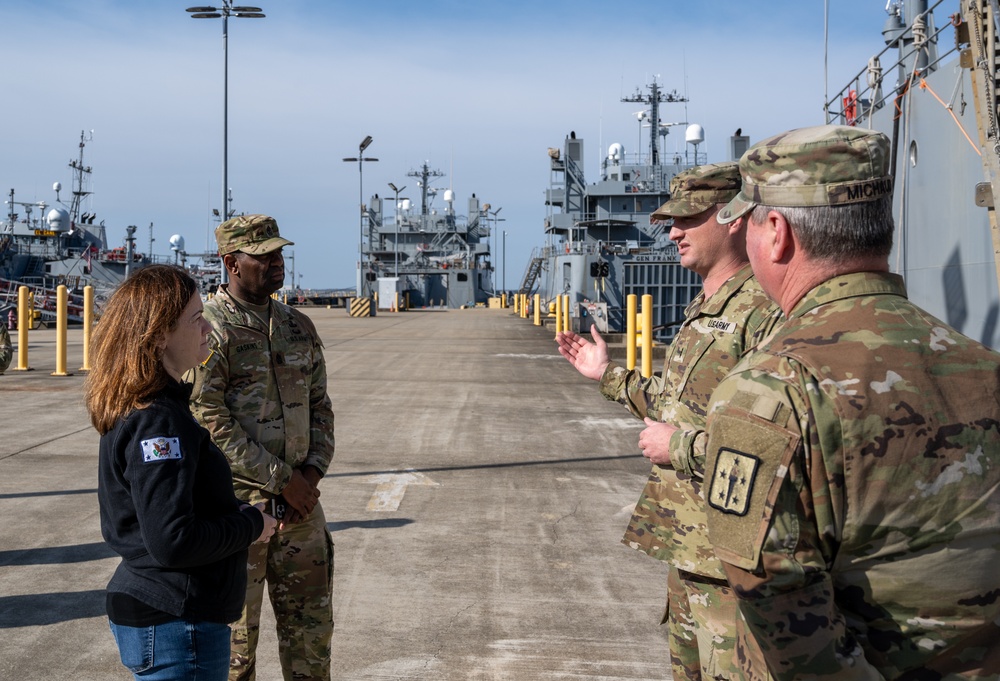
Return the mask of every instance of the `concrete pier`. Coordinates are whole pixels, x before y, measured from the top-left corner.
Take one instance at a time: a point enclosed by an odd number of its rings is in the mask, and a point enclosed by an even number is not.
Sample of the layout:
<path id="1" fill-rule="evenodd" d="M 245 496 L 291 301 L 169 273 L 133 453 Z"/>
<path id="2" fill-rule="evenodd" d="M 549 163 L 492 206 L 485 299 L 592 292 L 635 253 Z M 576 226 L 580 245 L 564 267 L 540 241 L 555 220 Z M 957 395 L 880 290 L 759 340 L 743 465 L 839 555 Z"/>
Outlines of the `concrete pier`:
<path id="1" fill-rule="evenodd" d="M 650 467 L 635 446 L 642 425 L 619 405 L 601 399 L 595 383 L 580 377 L 556 350 L 552 330 L 535 326 L 506 309 L 428 310 L 352 318 L 342 309 L 307 308 L 324 341 L 336 421 L 337 455 L 328 476 L 321 482 L 322 500 L 336 546 L 334 680 L 415 680 L 670 679 L 665 628 L 658 625 L 665 598 L 666 567 L 619 542 Z M 0 630 L 0 679 L 101 681 L 132 678 L 120 664 L 104 613 L 104 588 L 118 561 L 101 539 L 96 494 L 98 437 L 89 424 L 82 403 L 83 374 L 55 378 L 55 331 L 41 330 L 29 334 L 31 372 L 9 371 L 0 377 Z M 272 617 L 266 605 L 257 679 L 281 679 Z M 70 329 L 68 358 L 70 372 L 81 365 L 79 329 Z"/>

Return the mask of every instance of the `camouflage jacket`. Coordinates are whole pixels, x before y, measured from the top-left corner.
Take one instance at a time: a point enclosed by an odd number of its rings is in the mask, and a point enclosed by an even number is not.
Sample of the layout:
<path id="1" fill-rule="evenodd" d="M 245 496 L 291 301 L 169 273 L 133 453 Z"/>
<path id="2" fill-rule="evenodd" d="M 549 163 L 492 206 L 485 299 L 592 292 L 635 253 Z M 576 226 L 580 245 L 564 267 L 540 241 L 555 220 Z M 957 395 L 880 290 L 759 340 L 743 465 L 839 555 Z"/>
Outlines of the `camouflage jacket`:
<path id="1" fill-rule="evenodd" d="M 231 463 L 237 497 L 251 503 L 276 495 L 286 486 L 294 470 L 310 464 L 325 475 L 334 454 L 334 416 L 327 392 L 327 377 L 321 342 L 312 322 L 300 312 L 274 300 L 270 300 L 270 329 L 264 327 L 259 319 L 240 305 L 222 286 L 215 297 L 204 305 L 204 316 L 213 326 L 209 341 L 211 356 L 187 375 L 194 384 L 191 407 L 196 419 L 206 427 Z M 268 401 L 265 397 L 276 390 L 280 402 Z"/>
<path id="2" fill-rule="evenodd" d="M 0 322 L 0 373 L 6 371 L 11 361 L 13 354 L 13 349 L 10 337 L 6 326 Z"/>
<path id="3" fill-rule="evenodd" d="M 713 394 L 708 420 L 710 452 L 705 466 L 710 536 L 740 601 L 740 606 L 777 679 L 995 679 L 1000 672 L 1000 493 L 1000 355 L 955 331 L 909 302 L 899 276 L 871 272 L 836 276 L 807 293 L 776 332 L 739 363 Z"/>
<path id="4" fill-rule="evenodd" d="M 662 374 L 644 379 L 637 370 L 629 371 L 614 363 L 610 364 L 601 380 L 602 395 L 626 405 L 633 414 L 666 422 L 679 428 L 670 439 L 671 467 L 654 466 L 622 540 L 626 544 L 687 571 L 720 579 L 724 578 L 721 565 L 713 554 L 708 538 L 701 492 L 701 482 L 705 451 L 705 417 L 710 395 L 719 382 L 752 344 L 754 337 L 769 330 L 774 322 L 776 308 L 760 288 L 748 264 L 725 283 L 707 300 L 701 292 L 685 310 L 685 320 L 668 350 Z"/>

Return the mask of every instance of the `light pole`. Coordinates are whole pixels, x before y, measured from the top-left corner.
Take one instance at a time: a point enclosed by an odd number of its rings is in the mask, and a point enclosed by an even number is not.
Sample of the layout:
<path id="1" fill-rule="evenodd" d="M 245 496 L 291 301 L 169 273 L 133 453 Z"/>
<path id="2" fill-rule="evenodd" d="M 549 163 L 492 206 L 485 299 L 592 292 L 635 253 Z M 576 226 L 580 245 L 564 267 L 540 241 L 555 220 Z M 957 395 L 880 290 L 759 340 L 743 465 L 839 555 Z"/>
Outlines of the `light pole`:
<path id="1" fill-rule="evenodd" d="M 199 19 L 207 19 L 222 18 L 223 34 L 224 69 L 223 98 L 223 155 L 222 178 L 222 222 L 231 217 L 228 200 L 228 18 L 232 16 L 242 18 L 265 18 L 260 7 L 234 6 L 231 0 L 222 0 L 222 7 L 206 6 L 191 7 L 186 9 L 192 18 Z M 221 273 L 221 283 L 227 283 L 228 279 L 227 272 L 223 266 Z"/>
<path id="2" fill-rule="evenodd" d="M 342 158 L 344 162 L 357 162 L 359 169 L 359 195 L 360 213 L 359 236 L 359 278 L 357 294 L 360 298 L 364 295 L 364 278 L 365 274 L 362 267 L 364 258 L 363 249 L 364 216 L 365 217 L 363 193 L 363 162 L 377 162 L 378 158 L 366 157 L 362 156 L 364 151 L 372 142 L 373 138 L 369 135 L 363 139 L 359 145 L 359 153 L 357 157 Z"/>
<path id="3" fill-rule="evenodd" d="M 405 186 L 398 188 L 390 181 L 387 185 L 392 189 L 395 194 L 395 202 L 394 219 L 395 229 L 394 252 L 395 277 L 399 278 L 398 261 L 398 250 L 399 228 L 399 193 L 407 188 Z"/>
<path id="4" fill-rule="evenodd" d="M 491 232 L 494 240 L 493 243 L 495 249 L 495 232 L 498 227 L 497 223 L 505 220 L 497 217 L 502 208 L 501 206 L 494 211 L 490 211 L 490 204 L 485 204 L 484 207 L 488 215 L 491 216 L 493 223 L 493 228 Z M 495 289 L 495 279 L 493 283 Z M 495 275 L 495 266 L 494 268 L 494 277 Z M 505 268 L 505 261 L 504 266 Z"/>
<path id="5" fill-rule="evenodd" d="M 505 275 L 506 269 L 506 258 L 505 251 L 506 237 L 508 232 L 505 229 L 503 232 L 503 247 L 502 254 L 503 258 L 502 271 L 502 290 L 506 293 Z"/>

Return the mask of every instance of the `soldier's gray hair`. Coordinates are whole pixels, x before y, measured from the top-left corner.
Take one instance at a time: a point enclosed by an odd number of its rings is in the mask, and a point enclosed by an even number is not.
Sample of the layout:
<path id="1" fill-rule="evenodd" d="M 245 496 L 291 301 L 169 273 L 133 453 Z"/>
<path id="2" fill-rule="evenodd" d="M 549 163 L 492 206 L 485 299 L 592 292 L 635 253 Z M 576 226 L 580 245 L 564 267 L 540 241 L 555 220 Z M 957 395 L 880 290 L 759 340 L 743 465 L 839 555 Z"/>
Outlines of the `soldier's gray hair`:
<path id="1" fill-rule="evenodd" d="M 784 207 L 758 205 L 753 208 L 749 219 L 758 224 L 766 220 L 767 213 L 772 210 L 779 212 L 791 226 L 806 254 L 813 258 L 841 262 L 861 257 L 887 256 L 891 250 L 894 230 L 891 195 L 870 201 L 830 206 Z"/>

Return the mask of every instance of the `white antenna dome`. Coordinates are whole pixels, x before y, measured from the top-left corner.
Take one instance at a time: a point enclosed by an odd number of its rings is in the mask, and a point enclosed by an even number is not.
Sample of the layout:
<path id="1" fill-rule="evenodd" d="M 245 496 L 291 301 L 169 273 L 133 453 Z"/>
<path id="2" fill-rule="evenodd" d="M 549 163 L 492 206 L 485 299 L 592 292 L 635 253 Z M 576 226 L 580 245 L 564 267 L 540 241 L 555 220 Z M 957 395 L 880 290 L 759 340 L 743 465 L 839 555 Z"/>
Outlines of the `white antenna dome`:
<path id="1" fill-rule="evenodd" d="M 623 159 L 625 152 L 624 146 L 619 143 L 614 143 L 609 146 L 608 155 L 608 159 L 613 162 L 618 163 Z"/>
<path id="2" fill-rule="evenodd" d="M 404 212 L 410 210 L 412 204 L 410 199 L 406 198 L 400 200 L 401 208 Z"/>
<path id="3" fill-rule="evenodd" d="M 53 190 L 58 193 L 62 188 L 62 186 L 60 182 L 55 182 L 53 185 Z"/>
<path id="4" fill-rule="evenodd" d="M 169 243 L 172 251 L 183 251 L 185 242 L 183 236 L 177 234 L 173 234 L 169 239 Z"/>
<path id="5" fill-rule="evenodd" d="M 692 124 L 687 127 L 685 134 L 685 139 L 687 143 L 695 145 L 702 143 L 704 140 L 704 130 L 702 126 L 698 124 Z"/>
<path id="6" fill-rule="evenodd" d="M 445 202 L 449 203 L 453 203 L 455 199 L 454 193 L 452 189 L 447 189 L 444 193 L 444 198 Z"/>
<path id="7" fill-rule="evenodd" d="M 56 231 L 65 231 L 69 229 L 70 219 L 69 213 L 65 209 L 56 207 L 49 211 L 46 216 L 46 220 L 49 230 Z"/>

